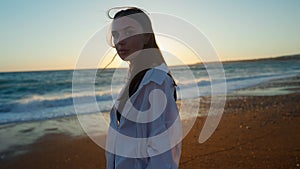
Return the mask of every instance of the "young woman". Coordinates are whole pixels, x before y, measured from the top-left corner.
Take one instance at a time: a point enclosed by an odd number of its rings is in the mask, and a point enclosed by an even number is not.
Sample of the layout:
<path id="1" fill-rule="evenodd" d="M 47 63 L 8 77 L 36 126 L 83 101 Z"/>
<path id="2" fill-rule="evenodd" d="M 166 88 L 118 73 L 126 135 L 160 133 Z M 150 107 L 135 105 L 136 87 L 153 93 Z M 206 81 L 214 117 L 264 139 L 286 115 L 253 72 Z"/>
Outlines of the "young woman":
<path id="1" fill-rule="evenodd" d="M 127 81 L 115 102 L 110 114 L 111 121 L 106 142 L 106 149 L 107 169 L 178 169 L 181 152 L 181 141 L 182 131 L 180 119 L 176 102 L 176 85 L 164 60 L 161 52 L 156 42 L 149 17 L 143 10 L 134 7 L 124 9 L 119 11 L 112 17 L 113 21 L 111 27 L 111 41 L 121 59 L 129 63 L 128 81 Z"/>

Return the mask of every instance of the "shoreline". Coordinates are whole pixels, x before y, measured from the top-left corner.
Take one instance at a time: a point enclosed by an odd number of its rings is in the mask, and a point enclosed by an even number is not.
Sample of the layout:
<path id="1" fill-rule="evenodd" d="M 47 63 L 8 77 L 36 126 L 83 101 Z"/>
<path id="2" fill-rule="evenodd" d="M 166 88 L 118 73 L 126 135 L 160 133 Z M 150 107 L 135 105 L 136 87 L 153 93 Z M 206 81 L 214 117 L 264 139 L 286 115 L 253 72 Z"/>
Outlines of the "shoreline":
<path id="1" fill-rule="evenodd" d="M 300 105 L 294 103 L 299 103 L 300 99 L 300 93 L 275 96 L 246 96 L 227 101 L 224 113 L 218 127 L 212 136 L 205 142 L 201 145 L 198 141 L 199 134 L 206 117 L 198 117 L 192 129 L 183 140 L 182 149 L 182 154 L 180 164 L 180 169 L 207 168 L 290 168 L 300 166 L 300 136 L 298 132 L 300 129 Z M 22 148 L 31 150 L 30 152 L 10 158 L 0 160 L 1 164 L 0 168 L 77 168 L 105 168 L 105 155 L 104 150 L 96 145 L 90 138 L 82 136 L 73 136 L 62 134 L 54 134 L 52 133 L 44 136 L 34 143 Z"/>
<path id="2" fill-rule="evenodd" d="M 205 142 L 201 144 L 197 141 L 206 117 L 210 104 L 210 97 L 200 97 L 200 107 L 197 118 L 191 129 L 187 135 L 183 140 L 181 161 L 180 162 L 180 169 L 201 168 L 267 168 L 285 168 L 300 167 L 300 136 L 297 131 L 300 131 L 300 99 L 300 75 L 290 78 L 273 80 L 263 83 L 228 94 L 225 107 L 224 112 L 218 127 L 211 137 Z M 72 117 L 68 117 L 27 123 L 2 125 L 0 129 L 1 138 L 0 151 L 0 169 L 5 168 L 46 168 L 78 168 L 78 166 L 85 168 L 105 168 L 105 154 L 103 149 L 98 146 L 89 138 L 80 125 L 77 116 Z M 182 124 L 187 126 L 191 125 L 188 120 L 183 120 Z M 12 146 L 1 152 L 8 145 Z M 261 90 L 267 92 L 256 92 Z M 272 90 L 275 86 L 276 90 Z"/>

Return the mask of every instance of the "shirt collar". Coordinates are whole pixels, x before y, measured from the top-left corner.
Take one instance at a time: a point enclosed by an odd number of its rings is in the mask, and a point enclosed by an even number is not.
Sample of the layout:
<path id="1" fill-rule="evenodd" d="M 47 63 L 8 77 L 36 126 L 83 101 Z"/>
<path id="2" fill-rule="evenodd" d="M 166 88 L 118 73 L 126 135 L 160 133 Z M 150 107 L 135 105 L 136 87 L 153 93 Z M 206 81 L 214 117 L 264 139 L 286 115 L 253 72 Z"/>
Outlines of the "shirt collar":
<path id="1" fill-rule="evenodd" d="M 164 63 L 163 63 L 160 65 L 153 68 L 156 69 L 163 71 L 167 73 L 169 72 L 169 70 L 166 64 Z"/>

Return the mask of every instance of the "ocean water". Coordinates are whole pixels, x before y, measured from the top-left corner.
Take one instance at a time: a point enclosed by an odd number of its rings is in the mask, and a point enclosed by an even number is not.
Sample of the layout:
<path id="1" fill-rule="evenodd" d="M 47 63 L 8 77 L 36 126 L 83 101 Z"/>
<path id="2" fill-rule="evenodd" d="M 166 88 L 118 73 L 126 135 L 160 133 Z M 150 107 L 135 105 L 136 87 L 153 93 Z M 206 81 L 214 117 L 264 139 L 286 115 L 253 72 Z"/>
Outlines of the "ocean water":
<path id="1" fill-rule="evenodd" d="M 86 110 L 84 113 L 91 114 L 100 112 L 90 111 L 88 101 L 91 97 L 95 99 L 102 113 L 108 112 L 113 104 L 113 98 L 115 98 L 123 85 L 127 75 L 126 69 L 117 70 L 113 69 L 108 69 L 102 72 L 98 70 L 93 79 L 83 76 L 80 80 L 84 82 L 93 80 L 94 86 L 94 93 L 88 92 L 84 90 L 78 91 L 72 95 L 72 90 L 73 70 L 53 71 L 20 72 L 4 73 L 0 73 L 0 125 L 14 123 L 19 123 L 31 121 L 37 121 L 64 117 L 76 115 L 73 99 L 75 98 L 83 101 L 82 104 L 85 104 Z M 269 80 L 294 76 L 300 75 L 300 60 L 263 60 L 261 61 L 251 61 L 231 62 L 223 64 L 227 86 L 227 93 L 231 93 L 241 89 L 250 87 Z M 214 85 L 220 85 L 219 79 L 210 77 L 207 72 L 205 65 L 200 64 L 191 66 L 190 69 L 194 77 L 186 76 L 184 68 L 179 66 L 170 68 L 178 86 L 177 91 L 181 97 L 178 99 L 188 99 L 200 96 L 209 96 L 211 93 L 211 88 L 212 80 Z M 195 83 L 200 91 L 197 95 L 187 92 L 183 97 L 180 92 L 192 90 Z M 81 74 L 95 72 L 95 70 L 81 70 Z"/>
<path id="2" fill-rule="evenodd" d="M 23 72 L 5 73 L 0 73 L 0 160 L 24 153 L 30 150 L 25 146 L 48 134 L 65 134 L 75 136 L 82 136 L 88 134 L 105 134 L 109 119 L 109 111 L 113 104 L 113 100 L 118 94 L 126 79 L 127 75 L 126 69 L 106 69 L 105 71 L 85 70 L 81 70 L 77 73 L 84 75 L 74 81 L 80 84 L 89 84 L 90 88 L 86 88 L 74 89 L 73 77 L 74 73 L 72 70 L 56 71 Z M 246 90 L 263 83 L 271 83 L 277 79 L 282 79 L 300 75 L 300 60 L 271 60 L 251 61 L 229 62 L 223 64 L 226 81 L 226 91 L 228 95 L 247 94 L 258 94 L 268 95 L 285 94 L 288 90 L 283 90 L 285 86 L 281 86 L 275 90 L 275 88 L 254 90 Z M 195 107 L 195 103 L 199 103 L 199 96 L 208 96 L 212 95 L 211 89 L 213 84 L 217 89 L 225 85 L 217 71 L 211 70 L 215 68 L 213 65 L 199 65 L 190 66 L 189 68 L 182 66 L 170 67 L 172 74 L 176 81 L 178 98 L 190 107 Z M 77 111 L 81 120 L 76 119 L 76 112 L 74 106 L 74 100 L 80 100 L 80 105 L 84 111 Z M 180 110 L 182 119 L 189 118 L 194 115 L 190 112 L 184 112 Z M 99 111 L 95 111 L 90 101 L 93 101 L 97 104 Z M 206 67 L 209 67 L 211 72 L 217 72 L 217 74 L 213 74 L 208 75 Z M 99 124 L 99 118 L 104 117 L 106 123 Z M 87 122 L 84 128 L 79 121 L 83 121 Z M 218 93 L 217 91 L 216 95 L 224 95 L 224 92 Z M 194 92 L 196 87 L 198 92 Z"/>

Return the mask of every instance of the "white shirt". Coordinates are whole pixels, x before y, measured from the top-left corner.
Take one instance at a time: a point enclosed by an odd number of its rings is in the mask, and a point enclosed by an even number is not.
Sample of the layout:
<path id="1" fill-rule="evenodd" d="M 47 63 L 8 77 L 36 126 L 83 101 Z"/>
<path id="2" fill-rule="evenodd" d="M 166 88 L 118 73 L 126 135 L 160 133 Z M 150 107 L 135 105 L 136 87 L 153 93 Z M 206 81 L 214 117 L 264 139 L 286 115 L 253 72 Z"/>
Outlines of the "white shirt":
<path id="1" fill-rule="evenodd" d="M 118 123 L 116 111 L 117 111 L 115 107 L 113 107 L 110 113 L 111 121 L 106 143 L 106 149 L 107 169 L 178 169 L 181 152 L 182 128 L 177 106 L 174 97 L 174 91 L 175 89 L 172 78 L 167 74 L 169 70 L 165 64 L 163 64 L 147 71 L 137 90 L 130 98 L 129 106 L 125 107 L 122 112 L 120 123 Z"/>

